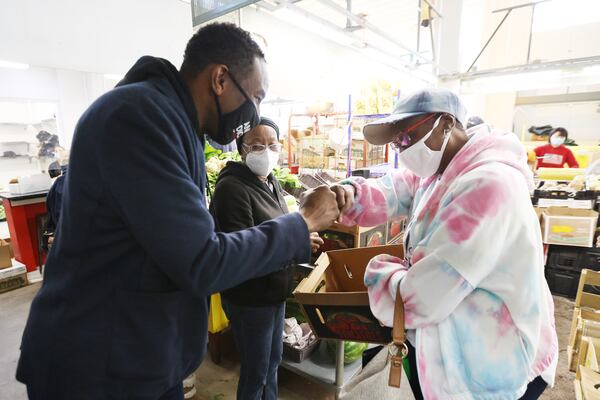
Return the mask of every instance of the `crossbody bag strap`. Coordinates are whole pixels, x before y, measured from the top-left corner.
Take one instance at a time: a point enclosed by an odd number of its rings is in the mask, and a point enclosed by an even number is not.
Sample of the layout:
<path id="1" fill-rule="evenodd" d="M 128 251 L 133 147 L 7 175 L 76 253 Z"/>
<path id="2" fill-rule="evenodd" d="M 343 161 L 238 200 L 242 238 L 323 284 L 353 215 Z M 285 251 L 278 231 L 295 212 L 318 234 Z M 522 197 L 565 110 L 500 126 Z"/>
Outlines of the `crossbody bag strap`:
<path id="1" fill-rule="evenodd" d="M 408 348 L 405 342 L 406 339 L 405 334 L 404 304 L 400 292 L 400 285 L 398 285 L 395 302 L 394 315 L 394 320 L 392 334 L 393 343 L 389 346 L 390 360 L 390 365 L 389 386 L 399 388 L 402 376 L 403 360 L 408 355 Z"/>

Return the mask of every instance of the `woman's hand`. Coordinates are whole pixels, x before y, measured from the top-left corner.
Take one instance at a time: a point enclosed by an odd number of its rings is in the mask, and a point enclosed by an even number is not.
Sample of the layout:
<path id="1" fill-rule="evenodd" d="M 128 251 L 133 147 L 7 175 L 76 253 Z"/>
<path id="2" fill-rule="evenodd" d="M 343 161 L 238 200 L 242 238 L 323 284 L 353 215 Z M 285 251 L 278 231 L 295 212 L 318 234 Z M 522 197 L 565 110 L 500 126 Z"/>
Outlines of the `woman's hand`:
<path id="1" fill-rule="evenodd" d="M 323 239 L 321 238 L 317 232 L 312 232 L 310 235 L 311 247 L 312 252 L 315 254 L 324 243 Z"/>
<path id="2" fill-rule="evenodd" d="M 355 192 L 354 186 L 347 184 L 335 184 L 329 188 L 336 194 L 336 198 L 341 215 L 342 214 L 349 210 L 354 206 L 354 202 Z"/>

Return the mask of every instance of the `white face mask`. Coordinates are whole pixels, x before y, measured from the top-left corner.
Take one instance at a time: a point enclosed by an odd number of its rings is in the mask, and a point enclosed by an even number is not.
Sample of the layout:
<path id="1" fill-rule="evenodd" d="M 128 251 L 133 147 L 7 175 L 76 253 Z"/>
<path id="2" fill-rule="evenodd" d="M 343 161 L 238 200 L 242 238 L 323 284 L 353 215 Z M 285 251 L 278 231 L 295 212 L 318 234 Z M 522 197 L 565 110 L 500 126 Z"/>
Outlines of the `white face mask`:
<path id="1" fill-rule="evenodd" d="M 279 157 L 280 152 L 275 152 L 269 149 L 267 149 L 260 153 L 252 152 L 248 153 L 245 160 L 245 163 L 248 167 L 255 175 L 265 177 L 269 175 L 275 166 L 276 167 L 278 165 Z"/>
<path id="2" fill-rule="evenodd" d="M 430 177 L 438 171 L 445 149 L 449 141 L 452 129 L 449 129 L 444 132 L 445 136 L 442 148 L 438 151 L 430 149 L 425 143 L 439 124 L 442 117 L 441 115 L 434 124 L 432 130 L 427 133 L 421 140 L 399 153 L 399 159 L 402 164 L 413 172 L 418 176 L 422 178 Z"/>
<path id="3" fill-rule="evenodd" d="M 550 140 L 551 145 L 556 148 L 564 144 L 565 140 L 565 138 L 561 136 L 552 136 Z"/>

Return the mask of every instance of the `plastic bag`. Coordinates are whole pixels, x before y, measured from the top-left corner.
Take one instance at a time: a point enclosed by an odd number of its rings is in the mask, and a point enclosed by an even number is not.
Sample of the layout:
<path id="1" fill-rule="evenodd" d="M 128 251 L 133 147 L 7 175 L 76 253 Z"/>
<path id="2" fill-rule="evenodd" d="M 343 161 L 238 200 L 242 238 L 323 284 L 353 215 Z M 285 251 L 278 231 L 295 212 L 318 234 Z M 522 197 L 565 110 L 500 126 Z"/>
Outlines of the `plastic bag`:
<path id="1" fill-rule="evenodd" d="M 209 333 L 216 333 L 220 332 L 229 326 L 229 321 L 222 307 L 221 298 L 220 293 L 215 294 L 211 295 L 210 308 L 209 314 L 208 329 Z"/>

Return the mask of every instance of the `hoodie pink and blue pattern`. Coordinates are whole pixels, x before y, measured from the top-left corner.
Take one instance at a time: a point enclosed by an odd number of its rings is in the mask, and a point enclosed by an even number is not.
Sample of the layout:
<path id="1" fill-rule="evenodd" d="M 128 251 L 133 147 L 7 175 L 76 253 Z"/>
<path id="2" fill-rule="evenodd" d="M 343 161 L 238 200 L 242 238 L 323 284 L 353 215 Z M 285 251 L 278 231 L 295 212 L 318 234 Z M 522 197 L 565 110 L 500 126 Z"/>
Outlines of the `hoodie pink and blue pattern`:
<path id="1" fill-rule="evenodd" d="M 529 200 L 534 180 L 527 166 L 526 152 L 514 134 L 492 132 L 483 124 L 468 130 L 469 141 L 454 158 L 441 176 L 422 179 L 407 170 L 396 170 L 379 179 L 350 178 L 347 182 L 356 188 L 356 205 L 342 217 L 342 223 L 373 227 L 401 214 L 409 217 L 405 241 L 406 260 L 386 255 L 376 257 L 369 264 L 364 278 L 374 315 L 388 326 L 392 326 L 395 294 L 399 285 L 403 299 L 408 336 L 416 351 L 419 380 L 425 399 L 456 399 L 513 400 L 522 396 L 529 382 L 539 375 L 552 387 L 558 358 L 558 345 L 554 319 L 554 305 L 544 274 L 543 250 L 539 222 Z"/>

